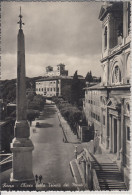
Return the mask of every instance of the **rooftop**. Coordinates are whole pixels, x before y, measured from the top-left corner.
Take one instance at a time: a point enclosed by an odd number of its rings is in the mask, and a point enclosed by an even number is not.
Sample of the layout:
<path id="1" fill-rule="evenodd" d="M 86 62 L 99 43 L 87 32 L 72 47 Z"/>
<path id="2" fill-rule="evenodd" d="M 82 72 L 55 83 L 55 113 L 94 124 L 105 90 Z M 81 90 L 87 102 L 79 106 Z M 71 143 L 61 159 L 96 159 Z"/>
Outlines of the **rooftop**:
<path id="1" fill-rule="evenodd" d="M 125 88 L 127 88 L 125 89 L 130 88 L 131 85 L 129 84 L 125 84 L 115 85 L 109 86 L 111 85 L 105 86 L 101 84 L 103 83 L 99 83 L 99 84 L 89 87 L 83 88 L 86 89 L 90 90 L 99 89 L 114 89 Z"/>
<path id="2" fill-rule="evenodd" d="M 46 76 L 48 77 L 44 77 L 40 79 L 36 80 L 36 82 L 43 81 L 55 80 L 62 79 L 70 79 L 68 80 L 73 79 L 73 76 Z M 79 79 L 84 79 L 84 77 L 79 75 L 78 78 Z"/>

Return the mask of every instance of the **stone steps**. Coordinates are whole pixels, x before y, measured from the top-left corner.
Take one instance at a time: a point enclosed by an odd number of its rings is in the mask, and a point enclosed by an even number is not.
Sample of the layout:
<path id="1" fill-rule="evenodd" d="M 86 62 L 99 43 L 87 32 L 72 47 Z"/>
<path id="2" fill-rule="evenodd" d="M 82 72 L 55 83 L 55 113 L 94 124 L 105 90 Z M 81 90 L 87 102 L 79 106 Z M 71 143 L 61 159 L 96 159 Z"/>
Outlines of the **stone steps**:
<path id="1" fill-rule="evenodd" d="M 94 167 L 96 171 L 99 183 L 101 190 L 123 190 L 123 191 L 127 190 L 126 186 L 123 180 L 122 174 L 120 173 L 116 164 L 117 163 L 110 162 L 112 163 L 107 163 L 103 162 L 101 163 L 97 163 L 95 160 L 94 163 Z"/>

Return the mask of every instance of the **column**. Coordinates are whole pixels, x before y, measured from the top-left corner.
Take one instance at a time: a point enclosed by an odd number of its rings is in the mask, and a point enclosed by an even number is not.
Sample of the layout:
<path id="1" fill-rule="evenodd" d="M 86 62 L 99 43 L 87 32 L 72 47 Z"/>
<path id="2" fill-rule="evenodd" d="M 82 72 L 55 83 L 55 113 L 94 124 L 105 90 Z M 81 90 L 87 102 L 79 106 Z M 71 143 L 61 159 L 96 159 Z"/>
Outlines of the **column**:
<path id="1" fill-rule="evenodd" d="M 120 138 L 121 140 L 120 133 L 120 121 L 118 117 L 117 119 L 117 160 L 120 160 Z"/>
<path id="2" fill-rule="evenodd" d="M 109 119 L 108 110 L 106 106 L 106 149 L 110 148 L 109 147 L 109 120 L 108 122 Z"/>
<path id="3" fill-rule="evenodd" d="M 129 2 L 124 2 L 123 5 L 123 34 L 124 40 L 127 36 L 128 32 L 127 33 L 128 29 L 128 14 L 127 16 L 128 12 L 127 13 L 128 5 L 127 7 L 128 3 Z"/>
<path id="4" fill-rule="evenodd" d="M 110 114 L 109 116 L 109 134 L 110 132 L 109 141 L 109 148 L 110 154 L 112 151 L 112 128 L 111 124 L 112 122 L 112 118 Z"/>
<path id="5" fill-rule="evenodd" d="M 125 161 L 124 157 L 125 151 L 125 139 L 124 135 L 125 137 L 124 132 L 124 98 L 122 98 L 121 101 L 121 152 L 120 156 L 122 165 L 124 165 L 124 161 Z"/>

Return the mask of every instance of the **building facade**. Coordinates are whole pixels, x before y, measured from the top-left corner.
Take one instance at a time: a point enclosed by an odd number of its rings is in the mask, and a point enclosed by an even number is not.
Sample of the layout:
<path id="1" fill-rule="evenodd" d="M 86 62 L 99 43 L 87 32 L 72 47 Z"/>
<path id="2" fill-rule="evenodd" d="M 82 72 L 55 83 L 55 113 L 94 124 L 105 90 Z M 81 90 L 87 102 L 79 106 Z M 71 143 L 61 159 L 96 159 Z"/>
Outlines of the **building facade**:
<path id="1" fill-rule="evenodd" d="M 65 87 L 71 87 L 72 77 L 68 76 L 57 76 L 59 77 L 55 76 L 57 77 L 46 77 L 41 79 L 37 81 L 36 82 L 36 94 L 42 95 L 46 97 L 55 97 L 53 96 L 61 97 L 63 93 L 63 92 L 65 89 Z"/>
<path id="2" fill-rule="evenodd" d="M 65 65 L 63 64 L 59 64 L 53 69 L 54 68 L 50 66 L 46 67 L 46 76 L 36 81 L 36 94 L 41 95 L 42 95 L 49 98 L 50 97 L 55 97 L 53 96 L 61 97 L 65 96 L 66 93 L 71 93 L 71 89 L 72 81 L 73 77 L 72 76 L 68 76 L 68 72 L 69 71 L 65 70 Z M 80 82 L 84 82 L 84 77 L 80 75 L 78 75 L 78 80 L 79 78 Z"/>
<path id="3" fill-rule="evenodd" d="M 100 136 L 100 143 L 102 148 L 112 154 L 124 176 L 124 180 L 128 188 L 129 186 L 130 158 L 130 2 L 107 2 L 102 6 L 100 11 L 99 18 L 102 23 L 102 58 L 101 60 L 103 72 L 101 83 L 98 85 L 86 88 L 85 93 L 84 110 L 88 123 L 93 123 L 95 132 Z"/>

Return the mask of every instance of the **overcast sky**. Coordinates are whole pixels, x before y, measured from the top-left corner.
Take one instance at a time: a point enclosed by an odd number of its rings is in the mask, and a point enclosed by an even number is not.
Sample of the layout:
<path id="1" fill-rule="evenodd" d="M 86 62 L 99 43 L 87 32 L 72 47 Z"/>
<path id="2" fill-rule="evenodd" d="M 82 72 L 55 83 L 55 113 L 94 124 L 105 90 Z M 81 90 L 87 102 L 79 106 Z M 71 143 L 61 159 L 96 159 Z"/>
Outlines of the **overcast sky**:
<path id="1" fill-rule="evenodd" d="M 100 63 L 101 53 L 101 23 L 98 18 L 98 17 L 102 3 L 98 2 L 42 2 L 27 2 L 23 3 L 19 2 L 2 2 L 2 79 L 7 79 L 16 78 L 17 62 L 17 34 L 19 28 L 17 22 L 19 21 L 18 14 L 20 5 L 22 9 L 23 21 L 26 24 L 23 28 L 25 36 L 26 60 L 26 75 L 29 77 L 44 75 L 45 71 L 45 67 L 49 65 L 54 66 L 60 63 L 64 63 L 69 71 L 69 75 L 73 75 L 76 70 L 78 70 L 78 74 L 85 76 L 88 71 L 92 71 L 93 75 L 97 76 L 101 76 L 101 67 Z"/>

